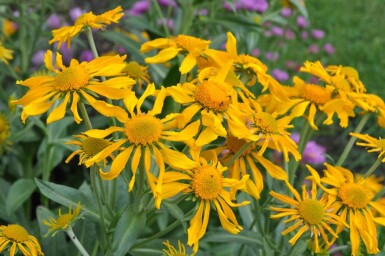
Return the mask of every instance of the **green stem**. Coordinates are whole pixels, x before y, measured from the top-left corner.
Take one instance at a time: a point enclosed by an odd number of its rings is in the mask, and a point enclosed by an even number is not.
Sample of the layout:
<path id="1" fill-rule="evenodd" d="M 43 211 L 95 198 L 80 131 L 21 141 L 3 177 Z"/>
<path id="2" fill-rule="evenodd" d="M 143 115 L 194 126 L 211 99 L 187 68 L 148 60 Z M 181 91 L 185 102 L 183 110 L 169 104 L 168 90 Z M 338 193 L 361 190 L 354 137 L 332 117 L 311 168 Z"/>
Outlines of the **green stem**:
<path id="1" fill-rule="evenodd" d="M 163 24 L 162 23 L 166 36 L 167 37 L 171 36 L 170 35 L 170 32 L 167 25 L 167 20 L 164 16 L 160 8 L 159 4 L 157 0 L 153 0 L 155 9 L 161 20 L 164 21 Z"/>
<path id="2" fill-rule="evenodd" d="M 89 43 L 91 50 L 93 54 L 94 58 L 98 58 L 99 56 L 96 46 L 95 41 L 94 42 L 92 31 L 90 27 L 87 27 L 86 32 L 87 39 Z"/>
<path id="3" fill-rule="evenodd" d="M 348 142 L 336 164 L 336 166 L 342 166 L 347 157 L 351 150 L 354 144 L 357 139 L 356 137 L 351 136 Z M 362 118 L 354 131 L 354 133 L 360 133 L 365 125 L 369 118 L 369 115 L 367 114 L 365 115 L 363 115 Z"/>
<path id="4" fill-rule="evenodd" d="M 227 161 L 224 165 L 228 167 L 232 165 L 234 161 L 242 155 L 249 147 L 253 142 L 254 141 L 251 141 L 246 143 L 228 160 L 230 161 Z"/>
<path id="5" fill-rule="evenodd" d="M 91 168 L 90 179 L 91 177 L 91 185 L 95 198 L 97 201 L 100 219 L 101 231 L 102 229 L 101 235 L 102 241 L 101 246 L 104 252 L 105 250 L 106 252 L 106 246 L 108 246 L 106 234 L 107 229 L 106 228 L 105 223 L 103 210 L 101 197 L 98 190 L 97 186 L 96 181 L 98 177 L 97 176 L 99 175 L 98 170 L 96 165 L 93 165 Z"/>
<path id="6" fill-rule="evenodd" d="M 80 103 L 79 106 L 80 111 L 85 122 L 87 129 L 91 130 L 92 129 L 92 125 L 89 117 L 85 106 L 84 103 Z"/>
<path id="7" fill-rule="evenodd" d="M 373 197 L 372 201 L 375 201 L 382 197 L 385 193 L 385 187 L 384 187 Z"/>
<path id="8" fill-rule="evenodd" d="M 382 158 L 378 158 L 373 164 L 367 171 L 364 175 L 365 178 L 369 177 L 377 168 L 382 162 Z"/>
<path id="9" fill-rule="evenodd" d="M 85 256 L 89 256 L 89 255 L 80 242 L 77 238 L 71 226 L 69 226 L 69 227 L 66 231 L 67 235 L 69 236 L 71 240 L 77 248 L 82 255 Z"/>
<path id="10" fill-rule="evenodd" d="M 139 149 L 142 150 L 142 153 L 139 166 L 137 170 L 138 174 L 138 177 L 136 181 L 137 185 L 137 189 L 135 194 L 134 205 L 138 207 L 135 208 L 135 210 L 138 215 L 143 209 L 142 201 L 144 193 L 145 181 L 145 174 L 144 167 L 145 169 L 144 158 L 144 149 Z"/>

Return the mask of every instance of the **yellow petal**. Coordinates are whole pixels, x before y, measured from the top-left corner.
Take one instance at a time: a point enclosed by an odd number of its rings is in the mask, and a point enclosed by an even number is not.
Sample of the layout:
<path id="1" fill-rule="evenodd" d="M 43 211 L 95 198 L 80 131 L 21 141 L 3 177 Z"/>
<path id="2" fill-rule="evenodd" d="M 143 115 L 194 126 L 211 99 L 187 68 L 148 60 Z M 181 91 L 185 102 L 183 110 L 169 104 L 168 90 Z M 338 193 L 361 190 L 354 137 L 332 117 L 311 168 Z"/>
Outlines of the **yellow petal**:
<path id="1" fill-rule="evenodd" d="M 196 64 L 196 56 L 190 53 L 184 58 L 179 68 L 179 72 L 180 71 L 182 75 L 185 74 L 186 74 L 192 70 Z"/>
<path id="2" fill-rule="evenodd" d="M 75 122 L 79 124 L 82 120 L 82 119 L 79 115 L 77 105 L 79 101 L 79 97 L 80 98 L 78 94 L 76 93 L 78 92 L 73 92 L 73 94 L 71 108 L 70 107 L 72 114 L 73 112 Z"/>
<path id="3" fill-rule="evenodd" d="M 232 58 L 234 58 L 238 57 L 237 49 L 236 44 L 236 39 L 232 33 L 231 32 L 227 32 L 227 39 L 226 46 L 226 50 Z"/>
<path id="4" fill-rule="evenodd" d="M 100 171 L 100 177 L 106 180 L 111 180 L 119 176 L 119 175 L 126 165 L 131 154 L 133 147 L 133 146 L 130 147 L 122 151 L 113 161 L 109 172 L 106 172 Z"/>
<path id="5" fill-rule="evenodd" d="M 89 130 L 83 133 L 86 135 L 90 137 L 99 138 L 104 138 L 108 136 L 114 132 L 121 131 L 119 132 L 124 132 L 124 129 L 125 128 L 112 126 L 106 129 L 95 129 Z"/>
<path id="6" fill-rule="evenodd" d="M 128 191 L 131 191 L 135 182 L 135 179 L 137 171 L 141 157 L 141 149 L 140 147 L 136 147 L 136 148 L 131 164 L 131 168 L 132 174 L 133 174 L 130 182 L 129 183 Z M 144 170 L 140 170 L 138 171 L 142 171 Z"/>
<path id="7" fill-rule="evenodd" d="M 51 112 L 48 116 L 47 120 L 47 124 L 54 122 L 61 119 L 65 116 L 66 111 L 66 107 L 68 102 L 71 95 L 71 93 L 67 93 L 62 103 Z"/>
<path id="8" fill-rule="evenodd" d="M 152 57 L 149 57 L 145 58 L 145 62 L 148 63 L 156 64 L 157 63 L 164 63 L 173 58 L 181 51 L 181 48 L 168 48 L 161 50 L 158 54 Z"/>

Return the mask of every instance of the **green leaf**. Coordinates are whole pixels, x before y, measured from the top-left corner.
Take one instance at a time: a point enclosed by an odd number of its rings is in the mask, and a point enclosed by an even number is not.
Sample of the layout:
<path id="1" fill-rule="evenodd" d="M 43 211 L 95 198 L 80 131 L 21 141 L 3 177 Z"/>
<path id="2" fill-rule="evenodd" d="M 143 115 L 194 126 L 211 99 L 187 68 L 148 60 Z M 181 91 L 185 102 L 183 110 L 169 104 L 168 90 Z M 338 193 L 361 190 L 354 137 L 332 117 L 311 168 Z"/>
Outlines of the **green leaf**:
<path id="1" fill-rule="evenodd" d="M 74 207 L 80 202 L 82 206 L 82 210 L 86 211 L 89 216 L 97 220 L 101 219 L 100 218 L 99 213 L 97 209 L 97 205 L 94 199 L 87 196 L 79 190 L 70 187 L 49 182 L 41 180 L 35 178 L 35 181 L 41 193 L 51 200 L 67 207 Z"/>
<path id="2" fill-rule="evenodd" d="M 305 1 L 301 0 L 289 0 L 290 3 L 293 4 L 304 17 L 308 17 L 308 13 L 306 8 L 303 2 Z"/>
<path id="3" fill-rule="evenodd" d="M 135 206 L 127 208 L 119 220 L 117 224 L 116 229 L 114 233 L 113 244 L 112 246 L 113 254 L 117 256 L 124 255 L 128 252 L 134 243 L 139 234 L 143 229 L 145 225 L 146 219 L 146 215 L 144 211 L 140 213 L 136 214 L 134 210 Z"/>
<path id="4" fill-rule="evenodd" d="M 228 243 L 235 243 L 233 242 L 246 244 L 252 246 L 256 248 L 264 248 L 264 243 L 259 238 L 257 233 L 255 232 L 247 231 L 243 231 L 238 234 L 225 233 L 213 232 L 207 232 L 202 240 L 206 242 Z"/>
<path id="5" fill-rule="evenodd" d="M 33 180 L 27 179 L 18 179 L 17 181 L 13 183 L 8 193 L 8 195 L 6 201 L 6 208 L 8 213 L 11 214 L 15 212 L 25 201 L 29 198 L 36 188 L 36 186 Z"/>
<path id="6" fill-rule="evenodd" d="M 175 204 L 168 203 L 167 201 L 163 201 L 162 204 L 168 211 L 172 216 L 178 220 L 179 220 L 183 227 L 183 229 L 186 233 L 187 228 L 186 223 L 184 220 L 185 216 L 183 211 Z"/>

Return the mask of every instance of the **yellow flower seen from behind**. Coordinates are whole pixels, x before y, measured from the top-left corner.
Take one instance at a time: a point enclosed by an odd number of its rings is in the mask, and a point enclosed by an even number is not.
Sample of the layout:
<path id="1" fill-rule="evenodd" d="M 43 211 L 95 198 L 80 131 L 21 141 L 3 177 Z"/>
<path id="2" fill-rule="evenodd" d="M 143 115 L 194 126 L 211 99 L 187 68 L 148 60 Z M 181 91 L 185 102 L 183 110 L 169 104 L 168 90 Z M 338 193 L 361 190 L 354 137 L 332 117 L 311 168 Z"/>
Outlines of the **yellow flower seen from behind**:
<path id="1" fill-rule="evenodd" d="M 363 141 L 364 142 L 359 142 L 355 143 L 359 146 L 362 146 L 368 148 L 368 152 L 377 152 L 379 153 L 378 158 L 383 162 L 385 162 L 385 139 L 378 138 L 378 139 L 371 136 L 367 134 L 351 133 L 350 134 L 350 135 L 359 139 Z"/>
<path id="2" fill-rule="evenodd" d="M 6 64 L 9 64 L 9 60 L 12 60 L 13 58 L 13 51 L 8 49 L 2 45 L 1 41 L 0 44 L 0 60 Z"/>

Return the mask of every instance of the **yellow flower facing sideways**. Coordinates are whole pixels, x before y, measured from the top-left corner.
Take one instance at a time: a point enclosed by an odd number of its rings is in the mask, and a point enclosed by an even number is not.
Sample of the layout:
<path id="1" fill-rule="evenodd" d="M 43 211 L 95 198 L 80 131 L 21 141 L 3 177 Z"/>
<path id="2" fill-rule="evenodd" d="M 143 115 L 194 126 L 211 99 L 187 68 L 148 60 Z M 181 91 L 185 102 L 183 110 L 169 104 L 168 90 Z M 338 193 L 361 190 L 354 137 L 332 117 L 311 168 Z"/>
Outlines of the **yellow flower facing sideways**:
<path id="1" fill-rule="evenodd" d="M 385 139 L 381 139 L 381 138 L 378 139 L 371 136 L 367 134 L 351 133 L 350 134 L 350 135 L 359 139 L 363 141 L 364 142 L 357 142 L 356 145 L 361 146 L 368 148 L 368 152 L 379 152 L 378 159 L 381 159 L 382 162 L 385 162 Z"/>
<path id="2" fill-rule="evenodd" d="M 224 172 L 228 169 L 218 161 L 215 151 L 211 151 L 203 157 L 193 153 L 193 158 L 196 166 L 192 168 L 186 165 L 182 168 L 174 168 L 179 171 L 169 171 L 165 173 L 163 180 L 163 189 L 161 194 L 162 200 L 172 197 L 180 193 L 186 194 L 194 197 L 193 201 L 197 203 L 195 216 L 191 219 L 188 231 L 188 245 L 193 247 L 195 253 L 198 249 L 198 245 L 199 241 L 205 234 L 208 224 L 212 206 L 215 206 L 221 224 L 224 229 L 233 234 L 239 233 L 243 228 L 239 225 L 235 215 L 231 207 L 239 207 L 249 204 L 249 201 L 244 201 L 240 203 L 236 203 L 232 202 L 230 193 L 227 189 L 232 188 L 238 190 L 247 191 L 246 185 L 249 175 L 244 175 L 241 180 L 232 179 L 224 176 Z"/>
<path id="3" fill-rule="evenodd" d="M 373 200 L 375 195 L 384 186 L 380 184 L 378 179 L 368 178 L 359 175 L 355 175 L 348 169 L 338 166 L 333 166 L 325 163 L 324 177 L 320 178 L 319 173 L 310 166 L 307 167 L 318 186 L 327 193 L 330 201 L 334 202 L 332 206 L 334 210 L 343 220 L 349 224 L 350 237 L 352 252 L 353 256 L 359 255 L 360 240 L 362 240 L 365 245 L 367 252 L 371 254 L 379 253 L 377 235 L 377 224 L 385 225 L 385 219 L 380 217 L 374 217 L 372 211 L 374 210 L 384 216 L 385 212 L 385 208 L 383 204 Z M 337 233 L 341 233 L 344 227 L 338 224 Z M 372 190 L 376 187 L 376 191 Z"/>
<path id="4" fill-rule="evenodd" d="M 180 131 L 175 131 L 176 125 L 175 118 L 180 114 L 170 114 L 161 119 L 156 116 L 161 113 L 166 91 L 162 89 L 156 92 L 154 84 L 149 84 L 140 99 L 136 98 L 134 91 L 129 97 L 123 99 L 130 116 L 121 121 L 125 127 L 120 127 L 112 126 L 104 130 L 96 129 L 86 131 L 84 134 L 90 137 L 102 139 L 110 135 L 115 132 L 119 133 L 121 139 L 115 141 L 85 162 L 86 166 L 88 167 L 95 163 L 102 161 L 116 151 L 122 150 L 112 162 L 111 168 L 107 171 L 101 169 L 100 174 L 102 178 L 108 180 L 115 179 L 122 172 L 130 158 L 132 158 L 131 163 L 132 178 L 128 185 L 128 190 L 131 191 L 134 185 L 137 171 L 145 171 L 148 184 L 153 194 L 156 198 L 155 205 L 158 209 L 160 206 L 160 197 L 156 195 L 162 192 L 162 180 L 165 170 L 166 163 L 173 167 L 185 166 L 192 167 L 196 165 L 182 153 L 171 149 L 165 144 L 169 141 L 174 141 L 183 142 L 191 144 L 194 137 L 198 131 L 200 125 L 199 121 L 194 122 Z M 152 109 L 146 113 L 141 110 L 142 104 L 148 96 L 157 96 Z M 152 163 L 152 157 L 154 157 L 159 170 L 156 178 L 150 170 L 155 167 Z M 138 168 L 141 161 L 144 162 L 144 168 Z M 155 178 L 159 181 L 155 184 Z"/>
<path id="5" fill-rule="evenodd" d="M 12 60 L 13 58 L 13 51 L 8 49 L 2 45 L 1 41 L 0 44 L 0 60 L 6 64 L 9 64 L 9 60 Z"/>
<path id="6" fill-rule="evenodd" d="M 28 256 L 35 256 L 44 255 L 41 249 L 41 247 L 37 239 L 33 236 L 29 234 L 25 228 L 19 225 L 15 224 L 11 224 L 7 226 L 1 225 L 0 228 L 0 252 L 1 254 L 4 250 L 8 250 L 9 256 L 16 256 L 19 250 L 23 255 Z"/>
<path id="7" fill-rule="evenodd" d="M 346 227 L 347 225 L 343 219 L 333 212 L 333 207 L 324 194 L 321 198 L 317 198 L 317 187 L 315 182 L 313 180 L 310 194 L 304 184 L 302 187 L 302 196 L 286 181 L 285 183 L 294 196 L 294 198 L 271 191 L 270 195 L 282 202 L 289 205 L 289 208 L 283 207 L 275 207 L 271 206 L 270 209 L 278 213 L 271 215 L 271 218 L 277 218 L 290 217 L 283 223 L 295 222 L 293 225 L 285 229 L 281 234 L 286 235 L 293 231 L 297 230 L 297 233 L 288 242 L 293 245 L 298 241 L 298 239 L 307 232 L 310 232 L 311 240 L 312 238 L 311 246 L 316 253 L 320 252 L 321 248 L 325 249 L 329 248 L 338 237 L 337 233 L 331 228 L 331 225 L 342 225 Z M 323 240 L 324 244 L 321 243 L 320 238 Z"/>
<path id="8" fill-rule="evenodd" d="M 75 21 L 74 25 L 70 26 L 64 26 L 58 29 L 52 31 L 53 38 L 49 42 L 49 44 L 54 44 L 52 43 L 58 42 L 58 48 L 60 48 L 62 44 L 66 42 L 69 49 L 71 42 L 71 40 L 77 35 L 85 28 L 88 27 L 94 29 L 104 29 L 106 25 L 109 25 L 113 23 L 117 23 L 124 14 L 122 8 L 119 6 L 114 9 L 99 15 L 96 15 L 90 12 L 83 14 Z"/>
<path id="9" fill-rule="evenodd" d="M 178 249 L 177 249 L 168 242 L 170 241 L 163 242 L 163 243 L 167 248 L 168 249 L 163 249 L 163 253 L 164 252 L 166 256 L 189 256 L 189 255 L 190 254 L 186 253 L 186 249 L 184 245 L 178 239 Z M 195 253 L 191 253 L 190 256 L 193 256 L 195 255 Z"/>
<path id="10" fill-rule="evenodd" d="M 125 56 L 109 56 L 99 57 L 89 62 L 80 62 L 72 58 L 69 67 L 63 66 L 62 57 L 58 52 L 55 57 L 55 67 L 52 59 L 53 55 L 51 51 L 47 51 L 44 59 L 47 69 L 54 72 L 54 76 L 46 75 L 32 77 L 23 81 L 17 81 L 18 84 L 28 87 L 29 91 L 21 98 L 11 102 L 24 106 L 21 117 L 24 123 L 28 117 L 42 114 L 48 111 L 52 106 L 53 109 L 48 116 L 47 123 L 51 123 L 61 119 L 66 115 L 67 104 L 71 101 L 71 105 L 70 109 L 74 116 L 75 122 L 79 123 L 83 120 L 79 115 L 78 108 L 78 104 L 81 98 L 85 99 L 93 108 L 103 115 L 109 117 L 115 117 L 119 120 L 125 119 L 126 113 L 122 108 L 109 104 L 104 101 L 94 98 L 98 95 L 115 100 L 124 98 L 128 96 L 132 93 L 131 88 L 135 84 L 135 80 L 122 75 L 121 71 L 125 66 L 124 62 Z M 101 76 L 112 77 L 104 81 L 100 81 L 96 78 Z M 61 102 L 57 105 L 54 105 L 55 102 Z"/>

